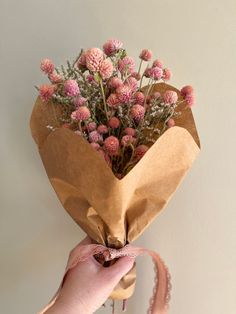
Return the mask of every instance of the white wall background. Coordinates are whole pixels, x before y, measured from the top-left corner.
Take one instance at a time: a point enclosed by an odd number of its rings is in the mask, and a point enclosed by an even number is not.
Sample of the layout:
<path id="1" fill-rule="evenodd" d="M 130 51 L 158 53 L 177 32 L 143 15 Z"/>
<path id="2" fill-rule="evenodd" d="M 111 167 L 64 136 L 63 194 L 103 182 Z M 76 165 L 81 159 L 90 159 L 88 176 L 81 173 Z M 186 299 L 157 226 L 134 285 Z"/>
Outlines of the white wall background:
<path id="1" fill-rule="evenodd" d="M 236 151 L 235 120 L 236 110 L 236 4 L 235 0 L 168 0 L 162 1 L 106 0 L 53 0 L 29 1 L 0 0 L 0 52 L 1 164 L 0 188 L 1 200 L 0 239 L 0 312 L 10 314 L 35 314 L 50 298 L 58 286 L 69 252 L 85 235 L 64 211 L 50 185 L 43 168 L 29 129 L 29 119 L 36 93 L 32 85 L 41 83 L 43 78 L 39 70 L 39 61 L 45 57 L 51 58 L 58 64 L 63 63 L 67 57 L 74 58 L 81 47 L 100 46 L 107 38 L 116 37 L 123 41 L 131 55 L 137 55 L 141 48 L 149 48 L 171 68 L 174 74 L 172 84 L 178 87 L 191 83 L 197 91 L 197 102 L 194 113 L 202 143 L 202 151 L 193 168 L 166 209 L 136 243 L 157 250 L 171 268 L 173 287 L 170 314 L 236 314 L 236 239 L 235 172 Z M 135 293 L 129 304 L 128 313 L 145 313 L 152 287 L 153 276 L 151 262 L 143 258 L 138 263 L 138 281 Z M 110 307 L 98 313 L 110 313 Z"/>

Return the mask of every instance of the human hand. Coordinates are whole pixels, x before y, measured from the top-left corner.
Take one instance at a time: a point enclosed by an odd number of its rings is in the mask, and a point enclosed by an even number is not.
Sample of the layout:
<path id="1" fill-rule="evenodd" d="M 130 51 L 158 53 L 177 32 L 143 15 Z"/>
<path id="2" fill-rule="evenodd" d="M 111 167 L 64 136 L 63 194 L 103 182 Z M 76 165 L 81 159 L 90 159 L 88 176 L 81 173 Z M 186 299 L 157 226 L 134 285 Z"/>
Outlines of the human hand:
<path id="1" fill-rule="evenodd" d="M 134 262 L 134 258 L 126 256 L 118 259 L 112 266 L 104 267 L 93 257 L 88 258 L 85 262 L 79 262 L 77 266 L 70 270 L 67 275 L 61 291 L 54 305 L 44 313 L 47 314 L 89 314 L 93 313 L 102 306 L 120 280 L 133 266 Z M 91 244 L 91 240 L 87 237 L 79 244 Z"/>

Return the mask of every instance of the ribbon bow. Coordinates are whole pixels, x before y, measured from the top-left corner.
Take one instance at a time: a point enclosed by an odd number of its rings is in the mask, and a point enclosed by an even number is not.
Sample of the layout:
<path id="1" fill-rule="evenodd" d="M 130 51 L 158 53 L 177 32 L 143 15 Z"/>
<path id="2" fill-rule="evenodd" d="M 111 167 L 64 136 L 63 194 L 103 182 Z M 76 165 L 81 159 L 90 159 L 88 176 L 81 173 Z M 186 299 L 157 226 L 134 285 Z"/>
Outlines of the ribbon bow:
<path id="1" fill-rule="evenodd" d="M 150 305 L 147 314 L 167 314 L 170 296 L 170 291 L 171 287 L 170 282 L 170 275 L 166 266 L 163 261 L 157 253 L 148 249 L 140 247 L 136 247 L 131 245 L 127 245 L 120 249 L 108 248 L 102 245 L 98 244 L 86 244 L 84 245 L 77 245 L 70 253 L 67 265 L 63 279 L 60 285 L 58 290 L 50 303 L 40 312 L 37 314 L 42 314 L 54 304 L 61 290 L 67 274 L 70 270 L 76 266 L 79 262 L 86 261 L 89 257 L 99 255 L 104 257 L 105 261 L 109 261 L 125 256 L 130 256 L 135 258 L 142 255 L 147 254 L 152 258 L 155 268 L 156 275 L 155 278 L 155 285 L 153 290 L 153 294 L 150 300 Z"/>

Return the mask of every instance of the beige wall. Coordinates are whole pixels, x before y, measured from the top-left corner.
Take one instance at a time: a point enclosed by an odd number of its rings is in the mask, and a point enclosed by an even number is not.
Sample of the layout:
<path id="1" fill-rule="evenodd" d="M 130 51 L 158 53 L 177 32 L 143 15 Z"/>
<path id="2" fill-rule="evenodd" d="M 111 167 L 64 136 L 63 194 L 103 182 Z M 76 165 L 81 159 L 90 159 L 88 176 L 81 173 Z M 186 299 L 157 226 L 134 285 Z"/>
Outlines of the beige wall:
<path id="1" fill-rule="evenodd" d="M 10 314 L 25 314 L 36 313 L 54 292 L 60 280 L 69 250 L 84 237 L 83 233 L 64 211 L 50 185 L 31 137 L 28 125 L 30 113 L 36 94 L 33 85 L 43 81 L 37 65 L 43 57 L 50 57 L 60 64 L 67 57 L 73 58 L 81 47 L 98 46 L 110 37 L 121 38 L 131 55 L 137 55 L 142 46 L 152 49 L 174 72 L 172 83 L 178 87 L 188 83 L 195 87 L 197 95 L 197 106 L 193 109 L 202 142 L 202 152 L 191 171 L 166 209 L 136 243 L 159 251 L 169 266 L 172 274 L 173 289 L 170 314 L 236 314 L 236 247 L 235 183 L 236 139 L 235 133 L 236 98 L 235 77 L 236 63 L 236 0 L 221 0 L 109 1 L 50 0 L 32 1 L 0 0 L 0 36 L 1 140 L 1 166 L 0 271 L 0 312 Z M 152 287 L 153 276 L 151 262 L 143 257 L 138 262 L 138 282 L 135 294 L 129 303 L 128 313 L 145 313 Z M 110 313 L 110 307 L 98 313 Z"/>

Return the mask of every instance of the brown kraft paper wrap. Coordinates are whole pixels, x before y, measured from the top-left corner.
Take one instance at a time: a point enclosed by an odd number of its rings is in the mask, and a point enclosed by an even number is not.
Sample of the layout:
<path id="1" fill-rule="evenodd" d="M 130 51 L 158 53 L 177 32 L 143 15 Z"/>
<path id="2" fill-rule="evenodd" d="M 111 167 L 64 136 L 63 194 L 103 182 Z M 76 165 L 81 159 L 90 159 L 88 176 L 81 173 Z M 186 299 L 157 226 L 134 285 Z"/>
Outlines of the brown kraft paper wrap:
<path id="1" fill-rule="evenodd" d="M 32 135 L 38 147 L 40 155 L 49 179 L 64 208 L 74 220 L 95 242 L 111 247 L 120 248 L 138 238 L 168 202 L 187 172 L 191 167 L 199 151 L 200 144 L 191 109 L 186 107 L 185 103 L 181 104 L 179 109 L 182 113 L 180 117 L 176 118 L 176 126 L 169 129 L 155 142 L 144 156 L 122 180 L 117 179 L 106 163 L 93 147 L 84 139 L 67 128 L 59 128 L 54 131 L 47 129 L 46 125 L 55 125 L 55 109 L 58 116 L 61 108 L 50 103 L 43 103 L 37 98 L 32 114 L 30 123 Z M 112 299 L 127 299 L 132 295 L 135 284 L 136 273 L 134 267 L 120 282 L 111 295 Z M 153 92 L 158 91 L 162 93 L 166 90 L 173 90 L 180 94 L 176 88 L 163 83 L 155 84 Z"/>

